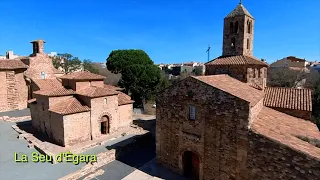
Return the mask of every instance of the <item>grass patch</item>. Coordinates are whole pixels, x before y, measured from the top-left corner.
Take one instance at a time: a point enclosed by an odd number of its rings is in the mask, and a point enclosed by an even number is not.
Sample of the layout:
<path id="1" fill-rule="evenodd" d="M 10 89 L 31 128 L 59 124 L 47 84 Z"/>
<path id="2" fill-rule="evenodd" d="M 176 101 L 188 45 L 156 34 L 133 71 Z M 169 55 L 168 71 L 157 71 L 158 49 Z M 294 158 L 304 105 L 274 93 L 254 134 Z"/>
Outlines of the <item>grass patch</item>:
<path id="1" fill-rule="evenodd" d="M 318 139 L 310 138 L 303 136 L 295 136 L 298 138 L 315 146 L 318 148 L 320 148 L 320 140 Z"/>

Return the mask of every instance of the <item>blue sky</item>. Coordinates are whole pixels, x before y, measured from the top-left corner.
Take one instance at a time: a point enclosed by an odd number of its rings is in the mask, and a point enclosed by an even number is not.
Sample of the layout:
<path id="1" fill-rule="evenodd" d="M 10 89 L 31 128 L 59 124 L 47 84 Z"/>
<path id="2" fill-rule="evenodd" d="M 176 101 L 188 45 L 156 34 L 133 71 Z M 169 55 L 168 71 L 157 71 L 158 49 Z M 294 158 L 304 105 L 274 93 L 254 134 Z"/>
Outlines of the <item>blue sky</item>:
<path id="1" fill-rule="evenodd" d="M 67 52 L 82 59 L 86 58 L 98 62 L 104 62 L 112 50 L 119 49 L 144 49 L 155 63 L 173 63 L 193 61 L 206 62 L 207 58 L 206 50 L 209 43 L 211 47 L 211 59 L 222 54 L 222 38 L 223 18 L 237 6 L 240 0 L 118 0 L 114 1 L 108 0 L 79 0 L 75 1 L 67 0 L 0 0 L 0 8 L 1 26 L 0 31 L 0 54 L 4 55 L 7 50 L 14 50 L 15 54 L 29 55 L 32 50 L 30 40 L 43 39 L 47 42 L 45 48 L 45 52 Z M 267 59 L 269 63 L 281 58 L 291 55 L 312 60 L 320 60 L 320 18 L 319 12 L 320 0 L 267 0 L 263 1 L 251 0 L 243 0 L 244 5 L 255 19 L 254 56 Z"/>

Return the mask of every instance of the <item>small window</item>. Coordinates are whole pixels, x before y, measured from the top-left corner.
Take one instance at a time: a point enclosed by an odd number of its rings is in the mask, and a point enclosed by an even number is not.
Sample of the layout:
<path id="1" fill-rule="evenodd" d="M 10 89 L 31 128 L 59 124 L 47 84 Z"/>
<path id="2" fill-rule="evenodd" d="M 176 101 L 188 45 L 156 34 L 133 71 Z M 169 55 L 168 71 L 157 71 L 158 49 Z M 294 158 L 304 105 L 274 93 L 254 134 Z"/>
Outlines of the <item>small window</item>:
<path id="1" fill-rule="evenodd" d="M 104 98 L 104 104 L 107 104 L 107 98 Z"/>
<path id="2" fill-rule="evenodd" d="M 41 72 L 41 79 L 45 79 L 45 72 Z"/>
<path id="3" fill-rule="evenodd" d="M 233 22 L 230 22 L 230 28 L 229 26 L 230 30 L 231 35 L 232 34 L 234 30 Z"/>
<path id="4" fill-rule="evenodd" d="M 250 49 L 250 41 L 251 40 L 247 39 L 247 49 Z"/>
<path id="5" fill-rule="evenodd" d="M 234 48 L 235 48 L 235 38 L 232 38 L 231 41 L 231 47 Z"/>
<path id="6" fill-rule="evenodd" d="M 238 21 L 236 21 L 235 24 L 235 28 L 234 32 L 237 33 L 238 33 L 239 26 L 238 25 Z"/>
<path id="7" fill-rule="evenodd" d="M 196 116 L 196 108 L 194 106 L 190 106 L 189 109 L 189 120 L 195 120 Z"/>
<path id="8" fill-rule="evenodd" d="M 247 24 L 247 30 L 248 34 L 251 34 L 251 23 L 248 19 Z"/>

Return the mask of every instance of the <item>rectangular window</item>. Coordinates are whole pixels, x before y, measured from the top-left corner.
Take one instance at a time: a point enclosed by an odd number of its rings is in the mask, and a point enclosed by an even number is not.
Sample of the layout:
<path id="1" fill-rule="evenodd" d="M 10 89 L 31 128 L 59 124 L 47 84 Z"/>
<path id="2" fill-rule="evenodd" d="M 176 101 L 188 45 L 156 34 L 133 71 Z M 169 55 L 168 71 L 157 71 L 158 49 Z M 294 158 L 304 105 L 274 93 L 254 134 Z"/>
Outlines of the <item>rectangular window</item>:
<path id="1" fill-rule="evenodd" d="M 107 98 L 104 98 L 104 104 L 107 104 Z"/>
<path id="2" fill-rule="evenodd" d="M 250 43 L 248 38 L 247 41 L 247 49 L 250 49 Z"/>
<path id="3" fill-rule="evenodd" d="M 41 72 L 41 79 L 45 79 L 45 72 Z"/>
<path id="4" fill-rule="evenodd" d="M 194 106 L 190 106 L 189 109 L 189 120 L 195 120 L 196 116 L 196 108 Z"/>

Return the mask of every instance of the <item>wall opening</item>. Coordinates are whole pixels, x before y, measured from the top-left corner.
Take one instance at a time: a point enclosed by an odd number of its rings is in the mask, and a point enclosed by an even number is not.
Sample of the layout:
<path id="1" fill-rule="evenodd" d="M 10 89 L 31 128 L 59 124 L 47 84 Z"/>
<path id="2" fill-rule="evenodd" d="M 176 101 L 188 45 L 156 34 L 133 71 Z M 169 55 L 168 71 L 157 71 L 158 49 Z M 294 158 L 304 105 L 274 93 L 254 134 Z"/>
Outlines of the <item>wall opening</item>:
<path id="1" fill-rule="evenodd" d="M 247 24 L 247 30 L 248 34 L 251 34 L 251 23 L 248 19 Z"/>
<path id="2" fill-rule="evenodd" d="M 230 28 L 229 26 L 230 32 L 230 34 L 232 34 L 234 30 L 233 22 L 230 22 Z"/>
<path id="3" fill-rule="evenodd" d="M 191 151 L 185 151 L 183 155 L 183 175 L 190 180 L 199 180 L 199 167 L 200 163 L 199 158 L 196 154 Z"/>
<path id="4" fill-rule="evenodd" d="M 101 134 L 108 134 L 109 133 L 110 125 L 109 118 L 107 116 L 103 116 L 101 120 Z"/>
<path id="5" fill-rule="evenodd" d="M 235 28 L 234 33 L 238 33 L 239 25 L 238 26 L 238 21 L 236 21 L 235 24 Z"/>
<path id="6" fill-rule="evenodd" d="M 250 49 L 250 41 L 251 40 L 247 39 L 247 49 Z"/>

